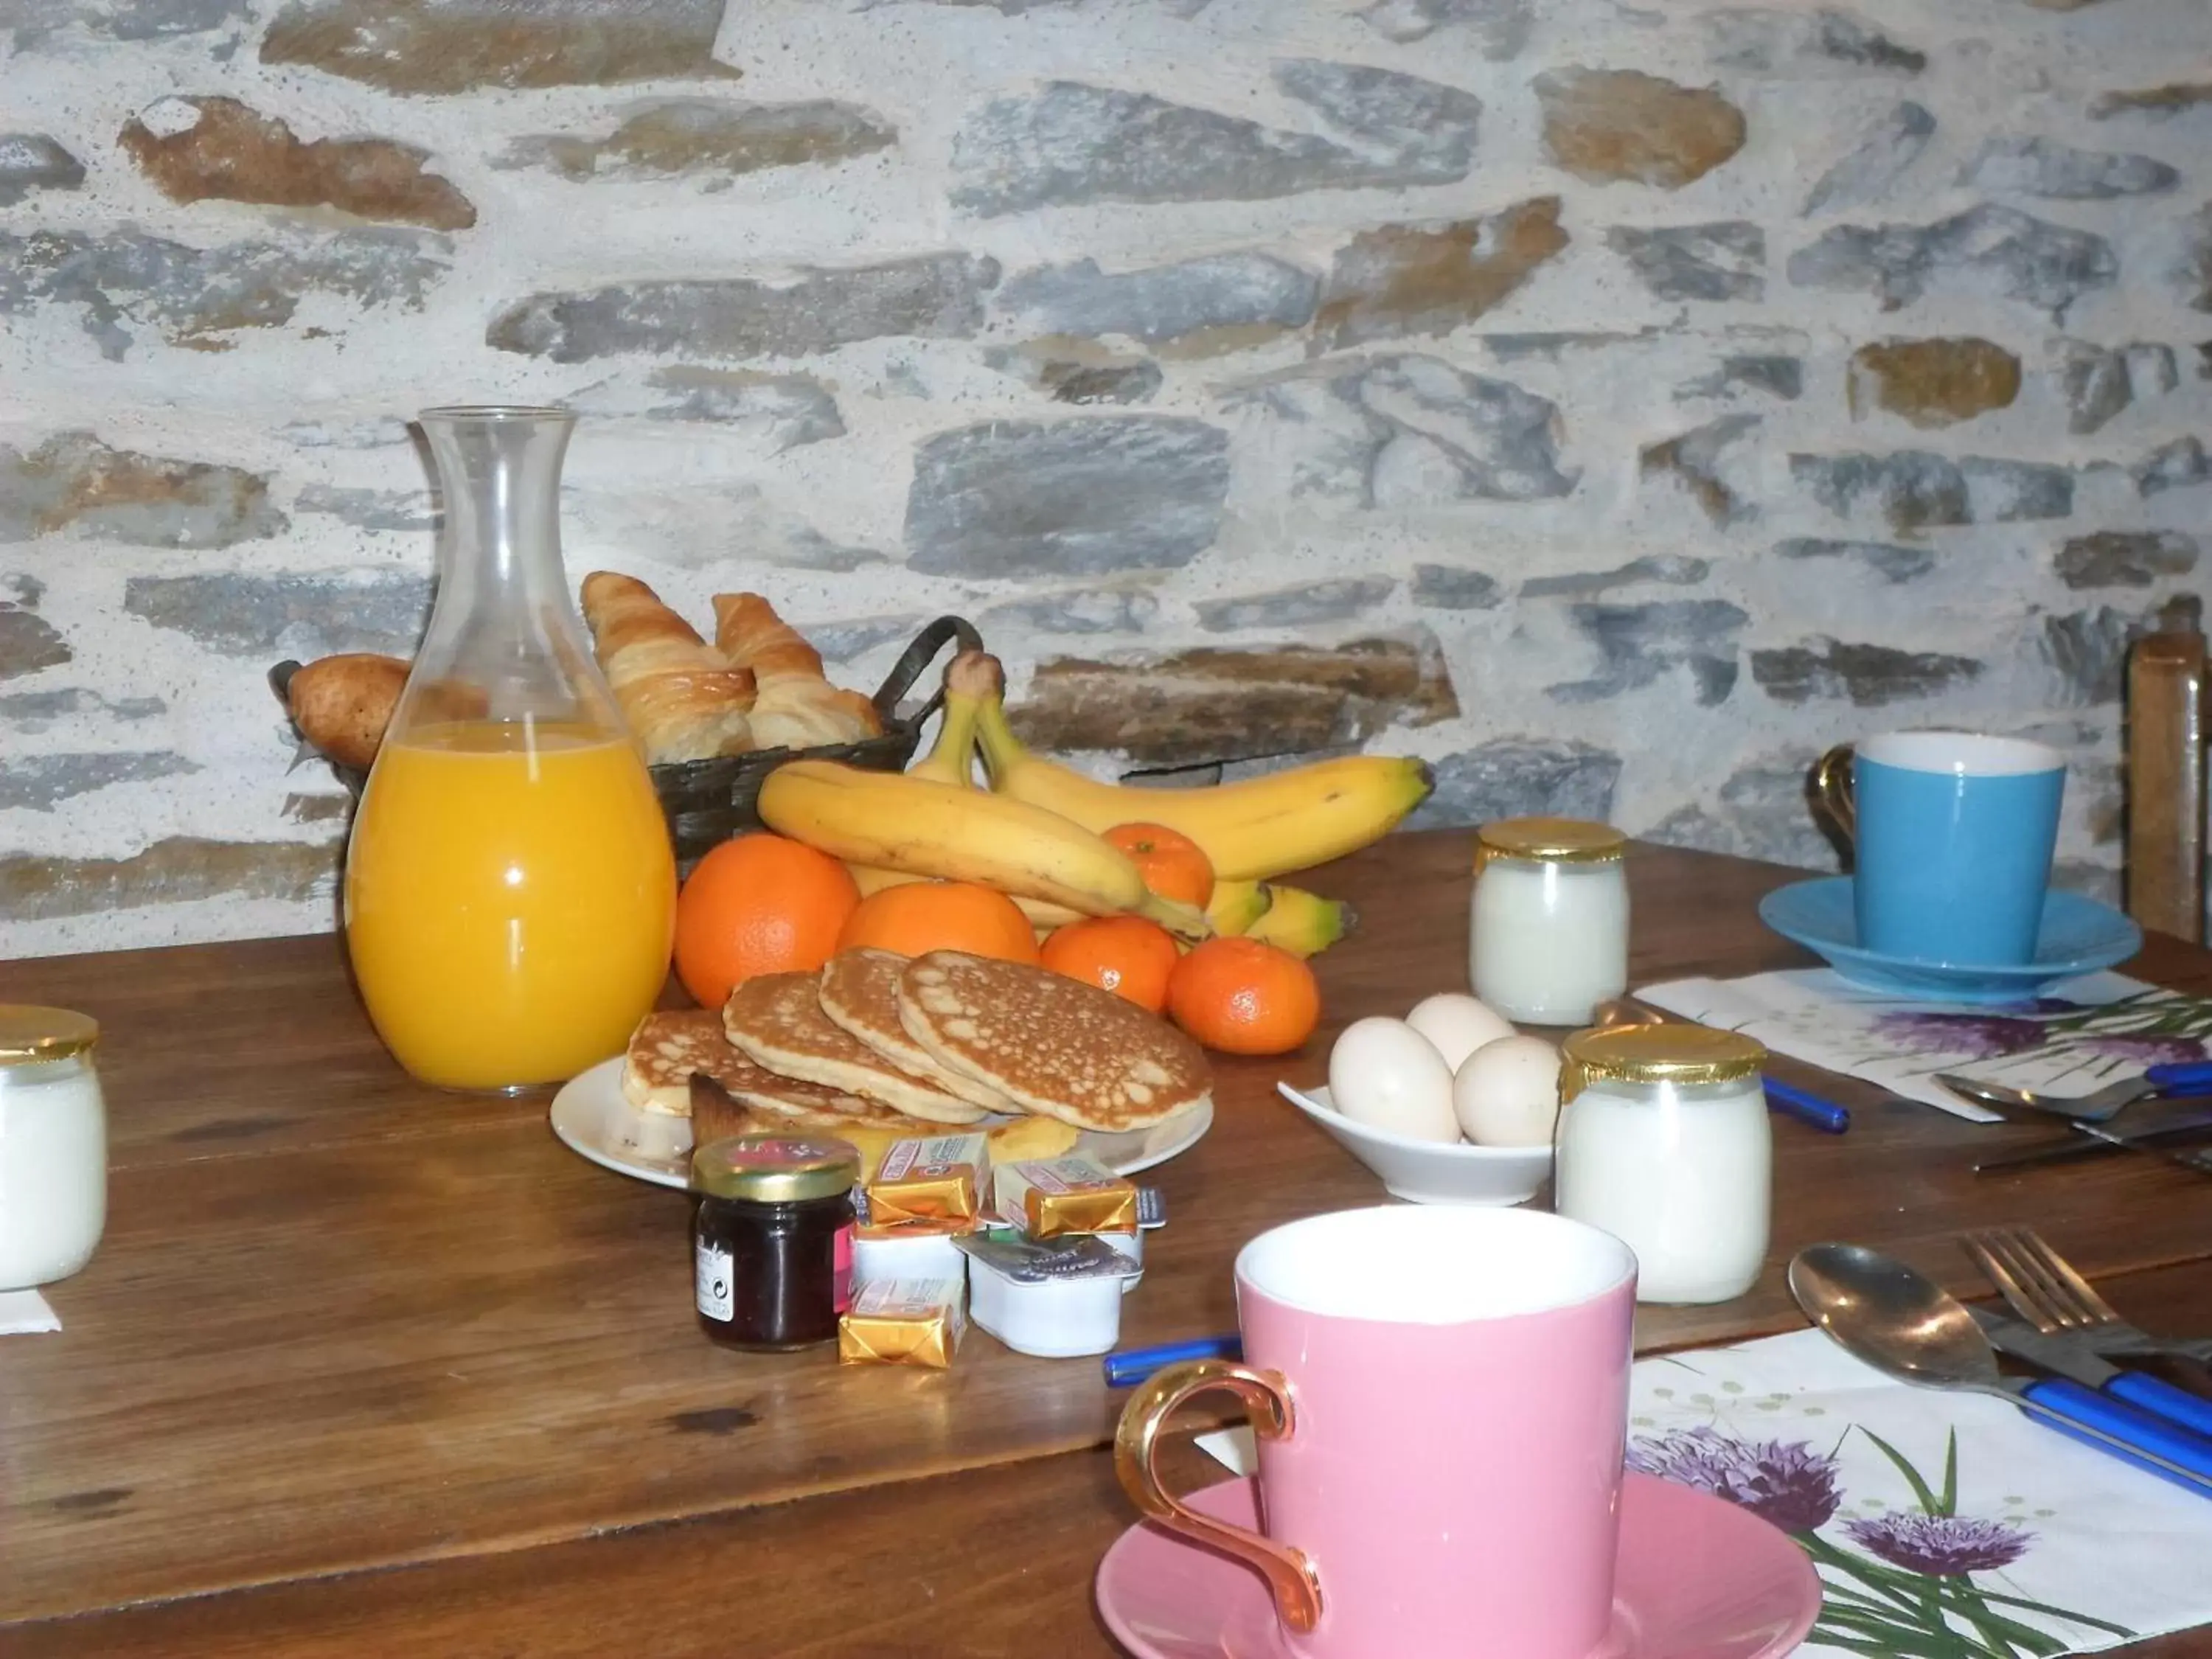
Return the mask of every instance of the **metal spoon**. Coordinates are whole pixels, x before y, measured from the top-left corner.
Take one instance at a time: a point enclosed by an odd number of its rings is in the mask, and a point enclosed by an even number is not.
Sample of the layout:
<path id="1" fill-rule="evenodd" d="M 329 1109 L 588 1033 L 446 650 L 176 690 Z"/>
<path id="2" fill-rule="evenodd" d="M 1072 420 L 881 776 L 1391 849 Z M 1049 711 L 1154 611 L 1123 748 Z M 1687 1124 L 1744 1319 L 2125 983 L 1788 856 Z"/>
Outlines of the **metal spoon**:
<path id="1" fill-rule="evenodd" d="M 1900 1382 L 2004 1398 L 2058 1431 L 2085 1441 L 2204 1495 L 2212 1496 L 2212 1443 L 2063 1379 L 2029 1380 L 2001 1376 L 1993 1347 L 1964 1305 L 1915 1269 L 1876 1250 L 1844 1243 L 1823 1243 L 1799 1251 L 1787 1269 L 1790 1292 L 1808 1316 L 1849 1352 Z"/>

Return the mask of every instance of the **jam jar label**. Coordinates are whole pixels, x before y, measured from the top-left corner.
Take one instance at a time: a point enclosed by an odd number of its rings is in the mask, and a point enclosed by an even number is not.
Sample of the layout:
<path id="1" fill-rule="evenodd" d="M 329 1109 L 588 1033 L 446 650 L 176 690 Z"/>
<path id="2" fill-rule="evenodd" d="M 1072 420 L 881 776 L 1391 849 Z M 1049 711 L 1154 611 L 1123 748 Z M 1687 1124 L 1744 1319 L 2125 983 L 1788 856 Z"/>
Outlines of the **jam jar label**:
<path id="1" fill-rule="evenodd" d="M 698 1311 L 703 1316 L 726 1323 L 734 1319 L 733 1262 L 731 1253 L 702 1237 L 695 1241 L 695 1299 Z"/>

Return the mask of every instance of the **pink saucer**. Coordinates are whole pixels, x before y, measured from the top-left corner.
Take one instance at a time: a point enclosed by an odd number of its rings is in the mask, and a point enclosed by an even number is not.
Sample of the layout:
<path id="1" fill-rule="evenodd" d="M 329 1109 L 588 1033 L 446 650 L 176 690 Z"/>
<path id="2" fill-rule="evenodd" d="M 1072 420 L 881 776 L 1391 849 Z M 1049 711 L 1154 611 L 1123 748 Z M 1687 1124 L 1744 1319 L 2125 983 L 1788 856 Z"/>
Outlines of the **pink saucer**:
<path id="1" fill-rule="evenodd" d="M 1626 1475 L 1616 1578 L 1614 1632 L 1594 1659 L 1777 1659 L 1797 1648 L 1819 1615 L 1822 1584 L 1799 1545 L 1778 1530 L 1726 1501 L 1632 1471 Z M 1144 1522 L 1133 1527 L 1113 1545 L 1102 1561 L 1095 1585 L 1099 1609 L 1109 1629 L 1138 1659 L 1285 1659 L 1287 1653 L 1261 1577 L 1234 1559 Z M 1191 1496 L 1192 1509 L 1249 1528 L 1257 1525 L 1253 1482 L 1237 1478 Z"/>

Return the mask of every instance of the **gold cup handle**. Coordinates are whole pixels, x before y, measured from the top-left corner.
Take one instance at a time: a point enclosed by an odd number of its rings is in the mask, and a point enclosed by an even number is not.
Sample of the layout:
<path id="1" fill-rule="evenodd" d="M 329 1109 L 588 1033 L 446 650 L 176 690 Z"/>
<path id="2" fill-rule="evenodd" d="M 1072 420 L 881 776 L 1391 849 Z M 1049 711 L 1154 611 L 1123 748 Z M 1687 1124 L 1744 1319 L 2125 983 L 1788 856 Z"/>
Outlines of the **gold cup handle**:
<path id="1" fill-rule="evenodd" d="M 1294 1411 L 1287 1384 L 1282 1376 L 1224 1359 L 1206 1359 L 1169 1367 L 1147 1380 L 1129 1401 L 1120 1419 L 1114 1451 L 1120 1483 L 1143 1514 L 1173 1531 L 1231 1554 L 1257 1568 L 1269 1581 L 1282 1621 L 1293 1632 L 1312 1632 L 1322 1612 L 1322 1592 L 1316 1572 L 1303 1551 L 1192 1511 L 1164 1487 L 1156 1467 L 1158 1439 L 1169 1418 L 1184 1401 L 1217 1389 L 1237 1396 L 1258 1438 L 1287 1440 L 1294 1430 Z"/>
<path id="2" fill-rule="evenodd" d="M 1836 745 L 1826 752 L 1816 765 L 1814 775 L 1815 791 L 1821 806 L 1852 842 L 1856 842 L 1856 812 L 1853 781 L 1854 747 L 1848 744 Z"/>

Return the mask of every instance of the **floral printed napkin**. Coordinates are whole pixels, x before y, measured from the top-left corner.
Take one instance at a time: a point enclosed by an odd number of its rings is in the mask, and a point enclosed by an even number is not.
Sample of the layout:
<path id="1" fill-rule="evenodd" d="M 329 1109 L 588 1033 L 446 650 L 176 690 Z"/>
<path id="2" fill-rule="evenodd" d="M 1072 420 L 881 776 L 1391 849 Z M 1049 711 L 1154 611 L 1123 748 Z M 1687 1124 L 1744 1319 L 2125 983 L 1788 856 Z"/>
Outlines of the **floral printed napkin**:
<path id="1" fill-rule="evenodd" d="M 1960 1099 L 1932 1080 L 1937 1073 L 1960 1073 L 1982 1081 L 2081 1094 L 2123 1078 L 2138 1076 L 2152 1063 L 2204 1060 L 2212 1036 L 2212 1000 L 2182 996 L 2114 973 L 2094 973 L 2065 981 L 2047 996 L 2014 1005 L 1975 1006 L 1906 1000 L 1855 987 L 1827 969 L 1771 972 L 1726 981 L 1692 977 L 1638 990 L 1640 1000 L 1679 1017 L 1751 1035 L 1773 1052 L 1861 1079 L 1974 1121 L 1996 1121 L 1998 1115 Z"/>
<path id="2" fill-rule="evenodd" d="M 2212 1620 L 2212 1503 L 2041 1427 L 2005 1401 L 1899 1385 L 1851 1358 L 1821 1333 L 1810 1329 L 1740 1346 L 1644 1358 L 1632 1368 L 1629 1467 L 1711 1492 L 1752 1510 L 1795 1538 L 1812 1559 L 1826 1589 L 1822 1614 L 1801 1656 L 1899 1656 L 1905 1659 L 2016 1659 L 2100 1650 Z M 1200 1437 L 1199 1443 L 1238 1474 L 1254 1468 L 1248 1429 Z"/>
<path id="3" fill-rule="evenodd" d="M 1734 1347 L 1650 1358 L 1633 1368 L 1629 1466 L 1727 1498 L 1791 1534 L 1811 1557 L 1826 1588 L 1822 1617 L 1801 1653 L 2003 1659 L 2094 1651 L 2212 1620 L 2212 1502 L 2043 1428 L 2005 1401 L 1896 1384 L 1851 1358 L 1819 1331 L 1808 1330 Z"/>

